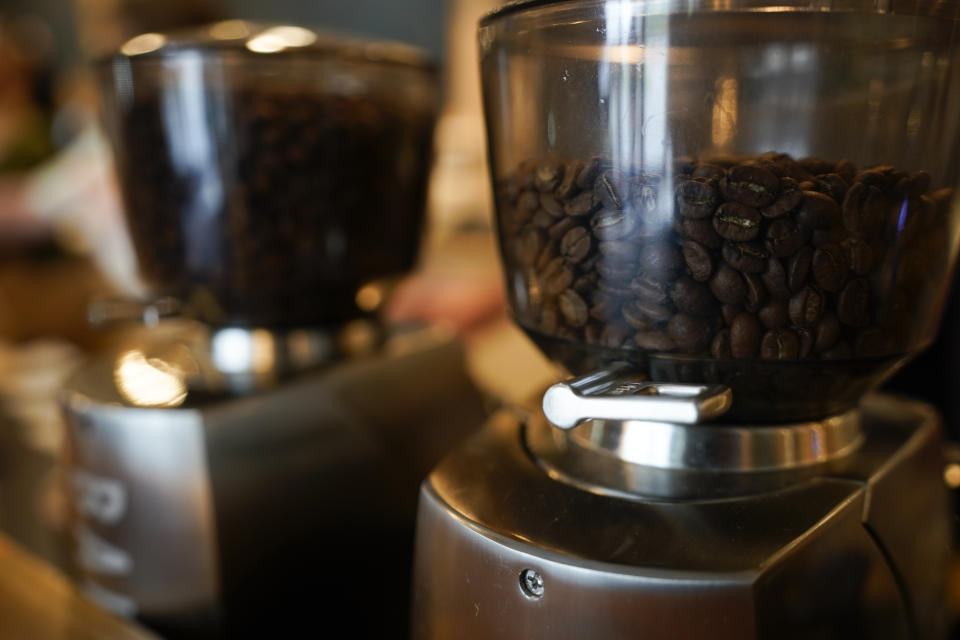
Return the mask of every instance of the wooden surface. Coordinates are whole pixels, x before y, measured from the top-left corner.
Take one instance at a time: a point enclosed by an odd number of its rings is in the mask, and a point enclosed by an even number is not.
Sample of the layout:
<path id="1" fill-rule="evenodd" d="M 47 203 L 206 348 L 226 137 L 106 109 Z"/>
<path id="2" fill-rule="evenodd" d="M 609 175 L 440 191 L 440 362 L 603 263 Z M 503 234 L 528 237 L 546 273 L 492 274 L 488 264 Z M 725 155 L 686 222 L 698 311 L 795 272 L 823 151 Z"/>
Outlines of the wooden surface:
<path id="1" fill-rule="evenodd" d="M 4 640 L 158 640 L 156 636 L 107 614 L 84 598 L 76 588 L 63 576 L 48 565 L 31 556 L 6 537 L 0 534 L 0 637 Z"/>

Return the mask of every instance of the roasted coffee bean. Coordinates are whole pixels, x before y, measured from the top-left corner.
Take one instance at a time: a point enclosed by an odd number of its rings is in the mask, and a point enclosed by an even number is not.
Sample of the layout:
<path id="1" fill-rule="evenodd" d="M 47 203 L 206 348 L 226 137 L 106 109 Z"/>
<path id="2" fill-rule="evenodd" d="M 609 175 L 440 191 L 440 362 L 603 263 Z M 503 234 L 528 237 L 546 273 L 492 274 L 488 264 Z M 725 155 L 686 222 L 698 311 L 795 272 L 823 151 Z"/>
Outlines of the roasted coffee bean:
<path id="1" fill-rule="evenodd" d="M 894 179 L 887 169 L 890 167 L 881 167 L 872 168 L 862 171 L 854 177 L 855 183 L 861 183 L 876 187 L 883 190 L 891 186 L 900 178 Z"/>
<path id="2" fill-rule="evenodd" d="M 718 300 L 723 303 L 733 305 L 740 304 L 746 295 L 746 286 L 741 274 L 726 264 L 721 264 L 717 269 L 715 274 L 709 283 L 710 290 Z"/>
<path id="3" fill-rule="evenodd" d="M 808 286 L 803 288 L 792 297 L 789 302 L 789 313 L 791 321 L 797 326 L 802 327 L 813 327 L 819 322 L 824 310 L 824 299 L 822 293 L 813 288 Z"/>
<path id="4" fill-rule="evenodd" d="M 600 296 L 594 296 L 593 303 L 589 308 L 589 314 L 591 318 L 602 323 L 611 321 L 616 318 L 620 317 L 622 308 L 621 301 L 607 296 L 602 295 Z M 588 296 L 590 292 L 579 292 L 582 298 Z"/>
<path id="5" fill-rule="evenodd" d="M 526 265 L 532 265 L 536 260 L 540 252 L 544 247 L 545 241 L 544 234 L 536 228 L 530 228 L 522 236 L 518 257 L 521 262 Z"/>
<path id="6" fill-rule="evenodd" d="M 599 208 L 599 204 L 594 201 L 592 193 L 588 192 L 584 192 L 567 201 L 564 205 L 564 210 L 566 215 L 574 217 L 581 217 L 589 215 Z"/>
<path id="7" fill-rule="evenodd" d="M 531 222 L 534 227 L 545 230 L 552 226 L 557 220 L 543 209 L 538 209 L 534 214 Z"/>
<path id="8" fill-rule="evenodd" d="M 589 272 L 576 278 L 571 286 L 572 289 L 584 296 L 591 294 L 595 290 L 598 278 L 598 275 L 594 272 Z"/>
<path id="9" fill-rule="evenodd" d="M 571 229 L 564 234 L 560 243 L 560 249 L 562 254 L 571 264 L 575 264 L 586 258 L 590 251 L 592 242 L 590 234 L 585 228 L 577 226 Z"/>
<path id="10" fill-rule="evenodd" d="M 571 229 L 577 226 L 578 221 L 574 218 L 565 217 L 553 224 L 547 231 L 548 240 L 555 241 L 560 239 Z"/>
<path id="11" fill-rule="evenodd" d="M 870 285 L 863 277 L 849 281 L 839 294 L 837 301 L 837 316 L 843 324 L 855 327 L 863 327 L 869 324 Z"/>
<path id="12" fill-rule="evenodd" d="M 638 301 L 633 301 L 620 308 L 621 316 L 626 323 L 631 327 L 638 330 L 650 330 L 654 328 L 655 323 L 648 317 L 644 313 Z"/>
<path id="13" fill-rule="evenodd" d="M 542 276 L 542 286 L 545 293 L 549 296 L 554 296 L 560 294 L 570 287 L 574 279 L 574 275 L 573 271 L 565 262 L 563 258 L 556 258 L 548 264 Z"/>
<path id="14" fill-rule="evenodd" d="M 767 299 L 767 292 L 760 276 L 753 273 L 744 273 L 743 277 L 746 287 L 746 294 L 743 303 L 746 310 L 752 313 L 758 312 Z"/>
<path id="15" fill-rule="evenodd" d="M 638 331 L 634 337 L 634 343 L 642 349 L 658 352 L 667 352 L 674 351 L 677 347 L 676 343 L 668 333 L 661 331 Z"/>
<path id="16" fill-rule="evenodd" d="M 568 323 L 574 327 L 583 327 L 589 318 L 588 309 L 586 304 L 582 297 L 573 290 L 569 289 L 561 294 L 558 300 L 559 308 L 561 313 Z"/>
<path id="17" fill-rule="evenodd" d="M 581 189 L 592 189 L 594 182 L 600 174 L 603 169 L 604 163 L 602 158 L 594 157 L 588 161 L 578 174 L 575 181 L 576 186 Z"/>
<path id="18" fill-rule="evenodd" d="M 716 183 L 711 181 L 687 180 L 679 184 L 676 190 L 676 198 L 677 212 L 683 217 L 695 219 L 709 218 L 713 214 L 720 201 L 720 195 Z"/>
<path id="19" fill-rule="evenodd" d="M 840 245 L 845 255 L 851 270 L 857 276 L 867 276 L 873 267 L 873 252 L 869 244 L 860 238 L 850 237 L 843 241 Z"/>
<path id="20" fill-rule="evenodd" d="M 726 263 L 739 271 L 746 273 L 762 273 L 765 269 L 768 255 L 764 247 L 756 242 L 740 242 L 736 243 L 726 242 L 722 247 L 721 255 Z"/>
<path id="21" fill-rule="evenodd" d="M 780 180 L 775 174 L 768 170 L 757 166 L 745 165 L 737 165 L 728 170 L 721 184 L 724 195 L 729 199 L 751 207 L 764 207 L 774 202 L 779 194 Z"/>
<path id="22" fill-rule="evenodd" d="M 674 315 L 675 310 L 669 301 L 663 302 L 656 302 L 638 297 L 633 303 L 632 311 L 642 314 L 655 323 L 663 323 L 668 321 Z"/>
<path id="23" fill-rule="evenodd" d="M 736 242 L 743 242 L 755 239 L 760 232 L 761 215 L 756 209 L 734 202 L 729 202 L 721 205 L 717 209 L 713 217 L 713 225 L 718 234 L 724 239 Z"/>
<path id="24" fill-rule="evenodd" d="M 805 285 L 810 271 L 814 250 L 808 246 L 802 248 L 793 256 L 788 261 L 786 267 L 787 283 L 791 292 L 797 292 Z"/>
<path id="25" fill-rule="evenodd" d="M 696 165 L 692 172 L 692 178 L 712 179 L 718 181 L 724 177 L 725 171 L 722 167 L 706 163 L 703 163 Z"/>
<path id="26" fill-rule="evenodd" d="M 544 193 L 540 195 L 539 201 L 541 208 L 554 218 L 560 218 L 565 215 L 563 206 L 559 202 L 552 194 Z"/>
<path id="27" fill-rule="evenodd" d="M 842 331 L 842 327 L 840 322 L 836 315 L 832 313 L 825 313 L 815 327 L 814 344 L 814 351 L 819 354 L 828 350 L 836 344 L 840 337 Z"/>
<path id="28" fill-rule="evenodd" d="M 767 291 L 773 298 L 782 299 L 788 299 L 791 295 L 791 290 L 788 284 L 786 272 L 780 259 L 773 256 L 769 257 L 764 271 L 761 276 Z"/>
<path id="29" fill-rule="evenodd" d="M 540 204 L 539 194 L 534 191 L 523 191 L 518 198 L 517 203 L 518 210 L 531 214 L 539 208 Z"/>
<path id="30" fill-rule="evenodd" d="M 542 193 L 548 193 L 553 192 L 560 183 L 563 177 L 564 165 L 558 161 L 551 160 L 545 162 L 537 167 L 534 176 L 534 186 Z"/>
<path id="31" fill-rule="evenodd" d="M 831 197 L 815 191 L 803 191 L 803 199 L 797 212 L 797 221 L 808 228 L 813 229 L 824 229 L 837 226 L 841 223 L 840 207 Z"/>
<path id="32" fill-rule="evenodd" d="M 674 244 L 660 243 L 650 243 L 641 248 L 637 257 L 638 270 L 642 273 L 659 276 L 672 280 L 681 274 L 685 264 L 680 250 Z"/>
<path id="33" fill-rule="evenodd" d="M 575 194 L 578 189 L 576 179 L 585 166 L 583 162 L 578 161 L 566 168 L 563 179 L 555 190 L 555 196 L 559 199 L 564 201 L 568 200 Z"/>
<path id="34" fill-rule="evenodd" d="M 788 307 L 787 302 L 783 300 L 775 299 L 768 302 L 757 312 L 757 318 L 764 327 L 768 329 L 784 327 L 788 324 L 789 320 Z"/>
<path id="35" fill-rule="evenodd" d="M 707 286 L 694 280 L 687 276 L 682 276 L 670 286 L 669 296 L 671 301 L 678 310 L 684 313 L 699 316 L 709 315 L 716 312 L 716 301 Z"/>
<path id="36" fill-rule="evenodd" d="M 599 339 L 601 344 L 611 347 L 619 347 L 625 344 L 629 339 L 629 333 L 628 329 L 618 324 L 614 323 L 605 326 L 601 332 Z"/>
<path id="37" fill-rule="evenodd" d="M 742 305 L 736 304 L 721 304 L 721 314 L 724 324 L 730 325 L 736 316 L 743 311 Z"/>
<path id="38" fill-rule="evenodd" d="M 806 240 L 805 233 L 792 218 L 784 217 L 772 221 L 767 228 L 766 237 L 766 245 L 772 255 L 779 257 L 787 257 L 793 255 L 802 247 Z"/>
<path id="39" fill-rule="evenodd" d="M 776 200 L 769 205 L 761 209 L 760 212 L 764 217 L 773 219 L 781 217 L 791 212 L 800 204 L 803 199 L 803 193 L 800 189 L 797 182 L 790 178 L 781 178 L 780 185 L 780 193 Z"/>
<path id="40" fill-rule="evenodd" d="M 718 235 L 713 227 L 712 221 L 708 219 L 696 219 L 686 218 L 679 222 L 679 231 L 681 235 L 688 239 L 695 241 L 704 246 L 713 249 L 721 248 L 724 240 Z"/>
<path id="41" fill-rule="evenodd" d="M 711 343 L 710 353 L 713 358 L 723 360 L 732 358 L 731 342 L 729 329 L 723 329 L 716 333 Z"/>
<path id="42" fill-rule="evenodd" d="M 849 186 L 854 180 L 856 169 L 852 162 L 848 160 L 842 160 L 837 162 L 833 172 L 842 177 Z"/>
<path id="43" fill-rule="evenodd" d="M 681 249 L 685 264 L 692 278 L 699 282 L 705 282 L 709 280 L 713 270 L 713 260 L 709 251 L 702 245 L 692 240 L 684 240 L 681 246 Z"/>
<path id="44" fill-rule="evenodd" d="M 636 273 L 636 266 L 632 263 L 626 262 L 622 262 L 614 260 L 602 259 L 596 264 L 595 269 L 603 280 L 612 283 L 616 283 L 625 286 L 629 283 Z"/>
<path id="45" fill-rule="evenodd" d="M 839 175 L 835 173 L 830 173 L 817 176 L 814 181 L 816 185 L 816 190 L 830 197 L 838 203 L 843 202 L 843 200 L 848 188 L 847 182 Z"/>
<path id="46" fill-rule="evenodd" d="M 836 244 L 828 244 L 822 248 L 816 249 L 812 259 L 812 271 L 815 281 L 819 287 L 828 292 L 838 292 L 846 282 L 849 270 L 845 254 L 841 247 Z"/>
<path id="47" fill-rule="evenodd" d="M 835 163 L 819 158 L 811 157 L 798 160 L 798 164 L 802 167 L 809 173 L 815 176 L 828 173 L 835 171 Z"/>
<path id="48" fill-rule="evenodd" d="M 730 348 L 734 358 L 755 358 L 760 348 L 761 338 L 763 334 L 760 324 L 753 314 L 743 312 L 736 316 L 731 324 L 729 331 L 730 337 Z"/>
<path id="49" fill-rule="evenodd" d="M 634 218 L 621 210 L 603 210 L 594 214 L 590 221 L 590 225 L 594 234 L 600 241 L 617 240 L 629 235 L 633 229 L 634 225 Z"/>
<path id="50" fill-rule="evenodd" d="M 781 360 L 791 360 L 795 359 L 799 356 L 800 346 L 800 342 L 797 334 L 789 329 L 778 328 L 768 330 L 763 336 L 761 342 L 760 355 L 762 359 Z"/>
<path id="51" fill-rule="evenodd" d="M 639 249 L 634 245 L 630 243 L 621 241 L 608 241 L 598 243 L 598 250 L 603 260 L 611 260 L 619 262 L 634 262 Z"/>
<path id="52" fill-rule="evenodd" d="M 708 325 L 704 320 L 684 313 L 677 313 L 670 320 L 667 326 L 667 330 L 670 337 L 680 350 L 690 354 L 702 351 L 709 345 L 711 334 Z"/>
<path id="53" fill-rule="evenodd" d="M 595 201 L 600 203 L 605 208 L 614 210 L 623 209 L 627 191 L 626 178 L 622 173 L 614 169 L 608 169 L 600 174 L 594 182 L 592 191 Z"/>
<path id="54" fill-rule="evenodd" d="M 665 304 L 670 300 L 669 291 L 669 285 L 663 280 L 651 274 L 643 273 L 639 273 L 630 283 L 630 290 L 639 298 L 645 301 L 656 304 Z"/>
<path id="55" fill-rule="evenodd" d="M 848 232 L 841 226 L 825 229 L 818 229 L 813 231 L 810 238 L 810 243 L 816 248 L 821 248 L 831 244 L 838 244 L 850 236 Z"/>
<path id="56" fill-rule="evenodd" d="M 856 182 L 848 190 L 843 201 L 842 212 L 843 223 L 846 229 L 852 232 L 859 232 L 874 228 L 882 220 L 887 203 L 880 188 L 861 182 Z"/>
<path id="57" fill-rule="evenodd" d="M 894 187 L 894 193 L 901 198 L 905 197 L 918 198 L 922 196 L 929 190 L 931 177 L 926 171 L 920 171 L 910 176 L 906 176 L 900 179 Z"/>
<path id="58" fill-rule="evenodd" d="M 807 328 L 793 328 L 794 333 L 796 333 L 799 342 L 798 357 L 800 359 L 805 359 L 810 357 L 813 352 L 813 347 L 815 340 L 812 329 Z"/>

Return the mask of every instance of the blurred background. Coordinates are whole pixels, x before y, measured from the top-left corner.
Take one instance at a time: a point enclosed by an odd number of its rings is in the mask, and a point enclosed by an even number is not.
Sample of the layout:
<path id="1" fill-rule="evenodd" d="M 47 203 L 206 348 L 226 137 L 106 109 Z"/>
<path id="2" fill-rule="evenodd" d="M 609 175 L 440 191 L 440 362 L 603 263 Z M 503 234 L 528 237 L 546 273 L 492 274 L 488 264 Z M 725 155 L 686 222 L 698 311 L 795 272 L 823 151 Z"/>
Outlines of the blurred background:
<path id="1" fill-rule="evenodd" d="M 428 203 L 428 226 L 417 270 L 398 287 L 388 309 L 392 321 L 434 324 L 456 334 L 467 343 L 469 371 L 485 393 L 502 401 L 524 400 L 552 378 L 556 372 L 505 319 L 497 254 L 492 238 L 492 216 L 476 58 L 475 30 L 478 17 L 501 3 L 496 0 L 159 0 L 0 0 L 0 531 L 34 555 L 69 573 L 68 510 L 60 461 L 65 439 L 57 394 L 67 379 L 85 359 L 111 348 L 116 335 L 90 326 L 87 315 L 91 301 L 144 296 L 124 224 L 108 145 L 99 122 L 99 99 L 90 63 L 136 35 L 234 19 L 297 24 L 404 42 L 425 49 L 441 66 L 443 99 L 435 137 Z M 945 415 L 950 433 L 956 436 L 960 419 L 951 388 L 960 354 L 957 304 L 953 295 L 937 346 L 895 378 L 890 387 L 933 401 Z"/>

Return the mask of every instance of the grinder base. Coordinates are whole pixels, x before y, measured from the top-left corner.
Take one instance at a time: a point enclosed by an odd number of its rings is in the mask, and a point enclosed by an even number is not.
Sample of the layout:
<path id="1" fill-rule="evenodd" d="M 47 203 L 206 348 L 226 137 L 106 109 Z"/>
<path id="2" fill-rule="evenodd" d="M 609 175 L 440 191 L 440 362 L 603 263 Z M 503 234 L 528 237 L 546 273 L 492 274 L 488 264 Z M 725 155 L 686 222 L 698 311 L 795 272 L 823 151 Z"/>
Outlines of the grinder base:
<path id="1" fill-rule="evenodd" d="M 849 455 L 804 470 L 787 483 L 697 497 L 657 497 L 601 492 L 552 472 L 530 452 L 528 426 L 504 413 L 439 465 L 422 486 L 416 543 L 413 638 L 635 638 L 639 632 L 647 639 L 726 638 L 938 638 L 944 634 L 943 606 L 950 535 L 948 499 L 941 477 L 940 422 L 933 410 L 922 404 L 875 394 L 862 404 L 863 443 Z"/>

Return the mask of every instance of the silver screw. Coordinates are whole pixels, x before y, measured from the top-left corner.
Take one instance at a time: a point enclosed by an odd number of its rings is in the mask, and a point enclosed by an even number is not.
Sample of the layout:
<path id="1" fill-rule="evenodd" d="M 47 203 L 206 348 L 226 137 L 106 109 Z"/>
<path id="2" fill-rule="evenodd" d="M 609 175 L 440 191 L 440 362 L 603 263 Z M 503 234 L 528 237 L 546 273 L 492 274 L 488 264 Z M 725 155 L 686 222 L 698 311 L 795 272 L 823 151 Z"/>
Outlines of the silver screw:
<path id="1" fill-rule="evenodd" d="M 533 569 L 527 568 L 520 573 L 520 585 L 523 592 L 528 598 L 538 599 L 542 597 L 544 592 L 544 581 L 542 575 Z"/>

